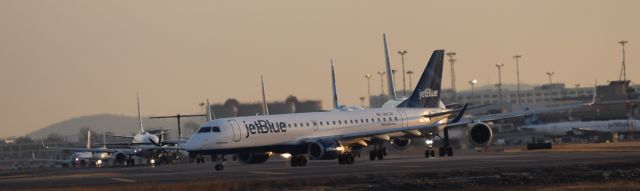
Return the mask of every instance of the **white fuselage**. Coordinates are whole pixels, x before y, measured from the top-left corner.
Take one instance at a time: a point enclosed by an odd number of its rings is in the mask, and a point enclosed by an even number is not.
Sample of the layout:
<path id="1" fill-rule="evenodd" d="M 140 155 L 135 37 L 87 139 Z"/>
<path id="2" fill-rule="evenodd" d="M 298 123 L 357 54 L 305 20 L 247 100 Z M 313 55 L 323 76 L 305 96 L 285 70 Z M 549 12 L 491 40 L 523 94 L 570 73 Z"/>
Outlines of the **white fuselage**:
<path id="1" fill-rule="evenodd" d="M 609 120 L 605 121 L 599 121 L 577 122 L 565 122 L 555 123 L 536 125 L 525 126 L 522 128 L 533 129 L 537 133 L 544 134 L 552 136 L 563 136 L 570 132 L 575 131 L 580 132 L 580 130 L 596 132 L 603 132 L 616 133 L 627 132 L 640 131 L 640 127 L 638 125 L 640 124 L 640 120 Z"/>
<path id="2" fill-rule="evenodd" d="M 215 132 L 195 132 L 185 144 L 187 151 L 209 151 L 258 147 L 278 145 L 299 145 L 308 140 L 320 137 L 337 137 L 350 134 L 358 133 L 373 132 L 390 128 L 397 128 L 429 124 L 435 122 L 428 118 L 424 118 L 423 115 L 440 112 L 444 109 L 434 108 L 381 108 L 350 111 L 338 111 L 288 114 L 264 116 L 253 116 L 216 119 L 205 123 L 199 131 L 203 131 L 204 127 L 213 127 Z M 402 136 L 403 132 L 388 136 Z M 440 119 L 446 120 L 447 115 Z"/>

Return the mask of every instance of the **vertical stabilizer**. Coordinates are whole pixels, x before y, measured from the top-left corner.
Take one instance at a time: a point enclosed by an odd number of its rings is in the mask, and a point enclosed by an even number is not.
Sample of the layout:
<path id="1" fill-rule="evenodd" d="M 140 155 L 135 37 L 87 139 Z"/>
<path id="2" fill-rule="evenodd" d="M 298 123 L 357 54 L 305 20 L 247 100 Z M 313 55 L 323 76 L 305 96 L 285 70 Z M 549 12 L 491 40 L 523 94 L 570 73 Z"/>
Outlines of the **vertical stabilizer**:
<path id="1" fill-rule="evenodd" d="M 433 53 L 425 69 L 412 94 L 407 100 L 398 105 L 398 107 L 411 108 L 438 108 L 441 106 L 440 101 L 441 87 L 443 66 L 444 50 L 437 50 L 433 52 Z"/>
<path id="2" fill-rule="evenodd" d="M 390 99 L 394 100 L 398 100 L 399 99 L 396 94 L 395 84 L 393 71 L 391 65 L 389 52 L 387 44 L 386 33 L 383 33 L 384 48 L 385 54 L 386 69 L 388 85 L 388 90 Z"/>
<path id="3" fill-rule="evenodd" d="M 265 91 L 263 76 L 261 74 L 261 78 L 262 94 L 262 101 L 263 103 L 262 107 L 263 111 L 263 115 L 269 115 L 268 104 L 267 106 Z"/>
<path id="4" fill-rule="evenodd" d="M 213 120 L 216 118 L 213 112 L 212 107 L 210 104 L 209 99 L 206 100 L 207 106 L 207 119 L 208 121 Z"/>
<path id="5" fill-rule="evenodd" d="M 331 61 L 331 69 L 332 87 L 332 91 L 333 105 L 333 109 L 339 109 L 339 103 L 337 95 L 337 88 L 336 81 L 334 63 L 332 58 Z"/>
<path id="6" fill-rule="evenodd" d="M 141 114 L 140 103 L 139 95 L 137 92 L 137 110 L 138 120 L 140 131 L 141 134 L 145 132 L 143 126 L 141 118 Z"/>

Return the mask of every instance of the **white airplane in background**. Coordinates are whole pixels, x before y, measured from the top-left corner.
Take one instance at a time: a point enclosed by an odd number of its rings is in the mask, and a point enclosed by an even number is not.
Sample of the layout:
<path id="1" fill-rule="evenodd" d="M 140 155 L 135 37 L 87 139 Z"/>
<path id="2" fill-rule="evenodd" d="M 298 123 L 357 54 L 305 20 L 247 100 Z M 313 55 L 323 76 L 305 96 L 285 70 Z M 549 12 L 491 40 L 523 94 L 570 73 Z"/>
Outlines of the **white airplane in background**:
<path id="1" fill-rule="evenodd" d="M 601 133 L 617 133 L 640 132 L 640 120 L 629 119 L 627 120 L 616 120 L 594 121 L 580 121 L 566 122 L 552 123 L 533 125 L 528 125 L 521 127 L 524 129 L 530 129 L 537 133 L 550 136 L 582 135 L 588 134 Z"/>
<path id="2" fill-rule="evenodd" d="M 101 163 L 107 159 L 113 159 L 114 162 L 125 166 L 131 166 L 135 165 L 135 157 L 145 158 L 147 160 L 147 164 L 154 165 L 159 162 L 167 163 L 178 157 L 179 152 L 172 152 L 175 151 L 185 150 L 183 147 L 178 146 L 179 142 L 169 142 L 162 139 L 164 131 L 160 131 L 158 135 L 149 132 L 144 130 L 141 118 L 140 103 L 138 95 L 137 98 L 138 121 L 140 132 L 133 136 L 105 135 L 107 136 L 128 138 L 132 140 L 131 142 L 119 143 L 105 143 L 102 148 L 90 148 L 90 142 L 87 143 L 87 148 L 50 147 L 43 145 L 46 149 L 56 149 L 61 150 L 74 151 L 76 156 L 71 156 L 76 160 L 84 158 L 97 158 L 96 155 L 99 155 L 100 160 L 95 161 Z M 115 149 L 105 147 L 108 145 L 125 145 L 131 148 L 121 148 Z"/>
<path id="3" fill-rule="evenodd" d="M 355 161 L 354 154 L 374 143 L 374 149 L 369 153 L 373 157 L 382 158 L 382 153 L 378 146 L 380 142 L 395 140 L 394 144 L 408 144 L 406 136 L 436 134 L 443 131 L 445 142 L 448 142 L 448 129 L 452 127 L 466 127 L 469 132 L 470 143 L 481 146 L 489 144 L 492 138 L 491 128 L 481 120 L 459 120 L 467 107 L 459 110 L 448 109 L 444 108 L 440 100 L 440 92 L 443 64 L 444 50 L 435 50 L 432 55 L 411 97 L 399 104 L 393 108 L 374 108 L 350 111 L 336 111 L 241 117 L 224 118 L 208 121 L 184 144 L 190 156 L 205 155 L 211 155 L 216 162 L 215 169 L 222 171 L 224 167 L 225 155 L 238 155 L 241 161 L 249 164 L 262 163 L 269 159 L 273 153 L 292 154 L 290 161 L 292 166 L 307 166 L 307 155 L 314 160 L 331 160 L 338 159 L 339 164 L 351 164 Z M 532 110 L 525 112 L 517 112 L 488 116 L 483 118 L 495 120 L 531 114 Z M 453 154 L 451 147 L 441 147 L 440 152 L 450 156 Z M 551 111 L 581 107 L 585 105 L 576 105 L 544 110 Z M 429 148 L 425 152 L 425 156 L 432 156 L 434 151 Z M 448 117 L 458 112 L 455 119 L 449 121 Z"/>
<path id="4" fill-rule="evenodd" d="M 92 147 L 91 131 L 87 131 L 87 142 L 85 148 L 79 148 L 57 147 L 49 147 L 44 144 L 44 141 L 42 144 L 45 149 L 61 150 L 74 152 L 71 155 L 69 163 L 73 167 L 79 166 L 81 167 L 94 166 L 99 167 L 103 165 L 106 161 L 112 159 L 109 150 L 103 144 L 103 147 L 93 148 Z"/>

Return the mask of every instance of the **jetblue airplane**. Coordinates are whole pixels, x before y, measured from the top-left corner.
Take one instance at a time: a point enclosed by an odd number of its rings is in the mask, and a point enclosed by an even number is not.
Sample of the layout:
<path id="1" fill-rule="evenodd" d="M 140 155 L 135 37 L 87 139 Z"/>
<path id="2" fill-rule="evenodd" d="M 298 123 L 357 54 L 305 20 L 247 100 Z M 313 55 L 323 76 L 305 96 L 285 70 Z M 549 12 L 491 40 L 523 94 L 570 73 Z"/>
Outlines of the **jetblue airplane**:
<path id="1" fill-rule="evenodd" d="M 413 137 L 422 135 L 427 136 L 444 132 L 443 140 L 446 144 L 438 150 L 442 154 L 452 156 L 452 149 L 448 144 L 448 129 L 455 127 L 466 127 L 472 144 L 482 146 L 490 144 L 492 137 L 492 131 L 489 125 L 483 122 L 527 115 L 533 112 L 542 112 L 571 109 L 584 106 L 585 104 L 547 109 L 543 111 L 533 111 L 506 113 L 495 115 L 483 116 L 484 120 L 472 119 L 462 121 L 461 118 L 467 107 L 460 109 L 446 109 L 440 100 L 440 95 L 443 66 L 444 50 L 435 50 L 431 57 L 411 96 L 393 108 L 375 108 L 347 111 L 336 110 L 325 112 L 301 113 L 225 118 L 208 121 L 186 142 L 185 147 L 191 158 L 201 155 L 211 155 L 216 162 L 215 169 L 219 171 L 224 169 L 225 155 L 236 155 L 242 163 L 251 164 L 263 163 L 275 153 L 291 155 L 290 162 L 291 166 L 307 166 L 307 157 L 312 160 L 338 160 L 339 164 L 353 164 L 355 154 L 371 145 L 370 158 L 383 159 L 382 144 L 391 142 L 398 147 L 407 147 Z M 434 155 L 430 147 L 425 150 L 426 158 Z M 455 120 L 447 119 L 455 114 Z"/>

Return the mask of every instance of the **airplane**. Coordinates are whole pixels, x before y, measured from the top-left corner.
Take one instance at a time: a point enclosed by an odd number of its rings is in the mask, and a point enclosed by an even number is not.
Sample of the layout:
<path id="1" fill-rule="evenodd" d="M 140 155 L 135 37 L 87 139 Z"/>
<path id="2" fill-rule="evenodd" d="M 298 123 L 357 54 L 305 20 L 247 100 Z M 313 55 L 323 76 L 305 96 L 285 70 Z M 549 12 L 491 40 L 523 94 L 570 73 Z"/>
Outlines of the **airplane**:
<path id="1" fill-rule="evenodd" d="M 179 151 L 185 149 L 177 145 L 178 143 L 163 140 L 163 135 L 165 132 L 161 130 L 157 135 L 144 130 L 141 118 L 140 103 L 139 96 L 137 96 L 138 121 L 140 132 L 134 136 L 104 135 L 106 136 L 130 138 L 132 142 L 116 143 L 104 143 L 103 148 L 91 148 L 89 140 L 88 140 L 86 148 L 51 147 L 49 147 L 43 144 L 44 149 L 53 149 L 71 151 L 75 152 L 72 158 L 82 166 L 88 162 L 92 162 L 94 160 L 82 160 L 85 159 L 95 159 L 96 164 L 101 163 L 108 159 L 113 159 L 115 163 L 125 166 L 135 166 L 135 157 L 145 158 L 148 165 L 155 165 L 158 163 L 168 163 L 175 159 L 179 158 Z M 106 145 L 125 145 L 131 148 L 107 148 Z"/>
<path id="2" fill-rule="evenodd" d="M 527 129 L 531 129 L 535 133 L 551 136 L 581 135 L 591 134 L 598 133 L 615 133 L 640 132 L 640 120 L 634 119 L 622 120 L 588 121 L 581 121 L 563 122 L 542 124 L 530 125 L 525 125 L 520 128 Z"/>
<path id="3" fill-rule="evenodd" d="M 467 106 L 462 109 L 450 109 L 444 108 L 440 100 L 440 92 L 443 64 L 444 50 L 435 50 L 432 55 L 417 85 L 410 97 L 393 108 L 372 108 L 347 112 L 341 111 L 335 111 L 242 117 L 222 118 L 208 121 L 186 142 L 185 147 L 190 156 L 205 155 L 211 155 L 216 164 L 215 169 L 219 171 L 224 170 L 225 155 L 237 155 L 241 162 L 249 164 L 256 164 L 265 162 L 275 153 L 281 153 L 291 154 L 290 163 L 294 167 L 307 165 L 307 154 L 311 160 L 333 160 L 338 159 L 339 164 L 354 164 L 354 154 L 373 144 L 374 148 L 370 153 L 370 158 L 383 158 L 380 145 L 393 139 L 393 143 L 400 147 L 408 146 L 411 139 L 404 137 L 408 135 L 429 135 L 444 132 L 443 140 L 448 144 L 448 129 L 454 127 L 466 127 L 469 134 L 470 143 L 480 146 L 487 145 L 491 142 L 492 134 L 491 127 L 482 120 L 460 120 Z M 500 119 L 530 114 L 531 110 L 527 112 L 516 112 L 503 115 L 486 116 L 485 119 Z M 452 148 L 446 144 L 440 150 L 441 155 L 453 155 Z M 424 151 L 426 157 L 433 155 L 433 150 L 428 149 Z M 585 105 L 581 104 L 570 107 L 557 108 L 554 110 L 581 107 Z M 448 121 L 449 117 L 457 113 L 455 119 Z"/>
<path id="4" fill-rule="evenodd" d="M 46 149 L 70 151 L 72 152 L 69 163 L 73 167 L 86 167 L 90 166 L 101 167 L 106 161 L 111 159 L 110 153 L 104 144 L 103 147 L 95 148 L 92 147 L 91 136 L 91 131 L 87 131 L 87 142 L 85 148 L 78 148 L 56 147 L 49 147 L 42 143 L 42 146 Z M 104 142 L 104 136 L 103 139 Z"/>

